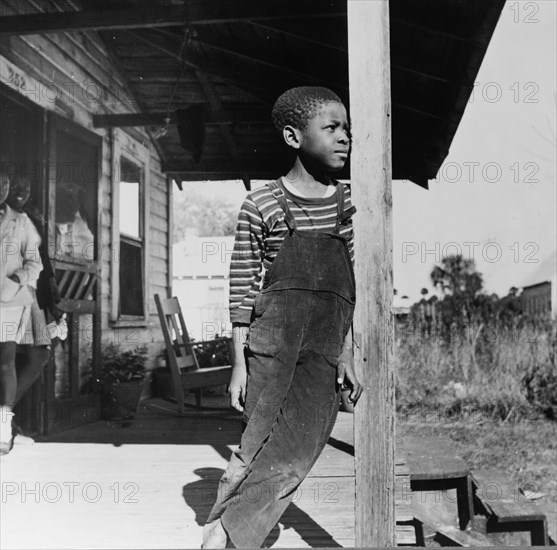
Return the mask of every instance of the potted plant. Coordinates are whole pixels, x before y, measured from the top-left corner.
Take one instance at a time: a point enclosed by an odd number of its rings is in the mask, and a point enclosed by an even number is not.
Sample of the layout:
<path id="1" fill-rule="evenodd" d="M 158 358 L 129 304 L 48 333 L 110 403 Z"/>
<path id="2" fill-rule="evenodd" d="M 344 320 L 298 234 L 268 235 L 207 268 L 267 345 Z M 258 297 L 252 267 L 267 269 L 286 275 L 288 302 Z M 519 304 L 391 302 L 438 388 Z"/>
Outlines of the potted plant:
<path id="1" fill-rule="evenodd" d="M 136 417 L 140 399 L 143 389 L 146 372 L 145 368 L 148 355 L 147 346 L 139 346 L 133 349 L 122 350 L 118 344 L 108 344 L 103 351 L 100 377 L 101 391 L 101 418 L 107 420 L 125 420 Z"/>

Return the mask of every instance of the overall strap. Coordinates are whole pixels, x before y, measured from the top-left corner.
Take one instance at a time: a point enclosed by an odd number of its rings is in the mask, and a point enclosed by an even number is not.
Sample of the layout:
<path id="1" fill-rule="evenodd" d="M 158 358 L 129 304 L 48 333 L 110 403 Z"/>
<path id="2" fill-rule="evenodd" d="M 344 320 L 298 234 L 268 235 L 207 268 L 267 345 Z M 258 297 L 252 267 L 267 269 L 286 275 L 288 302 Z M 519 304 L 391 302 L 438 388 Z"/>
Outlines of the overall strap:
<path id="1" fill-rule="evenodd" d="M 341 182 L 337 182 L 336 187 L 337 212 L 336 222 L 335 227 L 334 234 L 338 235 L 340 231 L 340 226 L 342 222 L 342 215 L 343 217 L 345 199 L 344 194 L 344 186 Z"/>
<path id="2" fill-rule="evenodd" d="M 276 181 L 268 182 L 268 187 L 270 188 L 272 196 L 276 199 L 284 212 L 285 216 L 285 221 L 290 231 L 293 232 L 296 228 L 296 224 L 295 219 L 287 203 L 286 197 L 284 192 L 282 188 L 278 185 Z"/>
<path id="3" fill-rule="evenodd" d="M 355 206 L 351 206 L 348 210 L 344 210 L 345 202 L 345 193 L 344 184 L 338 181 L 336 186 L 337 208 L 337 219 L 335 227 L 335 234 L 339 234 L 340 230 L 340 226 L 344 224 L 356 211 Z"/>

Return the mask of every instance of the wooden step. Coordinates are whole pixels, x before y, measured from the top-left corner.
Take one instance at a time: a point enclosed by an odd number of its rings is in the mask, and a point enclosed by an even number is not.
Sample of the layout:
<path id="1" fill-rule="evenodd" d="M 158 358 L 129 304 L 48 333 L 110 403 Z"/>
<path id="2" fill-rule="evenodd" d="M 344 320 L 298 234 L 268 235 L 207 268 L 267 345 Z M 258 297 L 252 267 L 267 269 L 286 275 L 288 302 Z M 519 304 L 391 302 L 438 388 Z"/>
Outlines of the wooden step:
<path id="1" fill-rule="evenodd" d="M 443 546 L 477 547 L 493 547 L 493 542 L 489 540 L 487 536 L 478 532 L 470 530 L 461 530 L 453 526 L 445 526 L 447 527 L 437 528 L 437 532 L 434 540 Z"/>
<path id="2" fill-rule="evenodd" d="M 422 437 L 407 436 L 397 440 L 397 452 L 406 457 L 412 481 L 462 478 L 468 474 L 469 469 L 466 463 L 455 451 L 454 444 L 448 439 L 436 436 L 430 437 Z"/>
<path id="3" fill-rule="evenodd" d="M 529 531 L 531 535 L 531 545 L 549 546 L 547 521 L 545 512 L 537 502 L 527 499 L 517 483 L 512 482 L 500 472 L 492 471 L 476 471 L 471 474 L 476 512 L 484 512 L 488 515 L 487 531 L 498 532 Z"/>
<path id="4" fill-rule="evenodd" d="M 468 525 L 473 512 L 471 486 L 469 476 L 469 469 L 466 463 L 455 451 L 454 446 L 450 439 L 435 436 L 427 437 L 406 436 L 402 438 L 397 438 L 397 453 L 405 457 L 410 473 L 411 487 L 412 491 L 441 491 L 455 488 L 457 492 L 457 506 L 460 528 L 465 529 Z"/>

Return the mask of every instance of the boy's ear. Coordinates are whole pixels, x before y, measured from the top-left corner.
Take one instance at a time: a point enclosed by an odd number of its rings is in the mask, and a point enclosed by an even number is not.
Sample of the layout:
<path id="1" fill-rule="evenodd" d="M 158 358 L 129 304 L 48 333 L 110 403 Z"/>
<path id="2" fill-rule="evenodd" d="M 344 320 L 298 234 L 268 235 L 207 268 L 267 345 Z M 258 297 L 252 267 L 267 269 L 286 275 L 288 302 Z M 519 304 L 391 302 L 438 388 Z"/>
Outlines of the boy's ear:
<path id="1" fill-rule="evenodd" d="M 283 137 L 287 145 L 295 149 L 299 149 L 301 145 L 301 132 L 296 128 L 287 124 L 283 129 Z"/>

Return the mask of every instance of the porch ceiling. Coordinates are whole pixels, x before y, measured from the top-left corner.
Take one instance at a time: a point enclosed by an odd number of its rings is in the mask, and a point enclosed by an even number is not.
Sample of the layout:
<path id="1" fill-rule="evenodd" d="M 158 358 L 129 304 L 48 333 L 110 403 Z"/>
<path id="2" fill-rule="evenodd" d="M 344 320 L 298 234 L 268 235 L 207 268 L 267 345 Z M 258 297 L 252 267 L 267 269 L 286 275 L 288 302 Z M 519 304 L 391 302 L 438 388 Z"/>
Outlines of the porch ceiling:
<path id="1" fill-rule="evenodd" d="M 96 0 L 94 12 L 85 5 L 84 11 L 33 21 L 32 16 L 2 22 L 2 33 L 56 32 L 62 30 L 96 30 L 113 53 L 137 99 L 143 118 L 96 117 L 98 126 L 165 125 L 165 117 L 170 118 L 166 134 L 158 139 L 164 170 L 180 180 L 237 178 L 250 179 L 274 179 L 284 171 L 284 153 L 270 121 L 270 109 L 277 96 L 288 88 L 301 85 L 321 85 L 331 88 L 349 105 L 346 0 L 330 0 L 326 2 L 279 0 L 180 1 Z M 448 151 L 472 91 L 473 85 L 505 0 L 390 0 L 391 48 L 393 178 L 411 180 L 426 188 L 428 179 L 434 178 Z M 184 120 L 182 139 L 189 151 L 182 146 L 176 121 Z M 349 178 L 348 166 L 338 177 Z M 177 116 L 176 109 L 191 109 Z"/>

